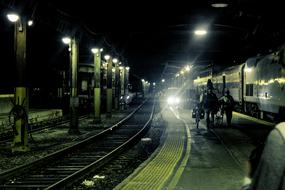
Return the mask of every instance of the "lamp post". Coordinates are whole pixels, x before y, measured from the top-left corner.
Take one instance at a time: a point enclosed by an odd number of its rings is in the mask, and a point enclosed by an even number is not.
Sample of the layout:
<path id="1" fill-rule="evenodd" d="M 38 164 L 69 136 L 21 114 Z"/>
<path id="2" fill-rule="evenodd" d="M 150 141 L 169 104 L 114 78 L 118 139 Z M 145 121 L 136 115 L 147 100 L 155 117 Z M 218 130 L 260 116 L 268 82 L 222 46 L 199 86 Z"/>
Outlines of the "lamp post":
<path id="1" fill-rule="evenodd" d="M 101 51 L 97 48 L 92 48 L 92 50 L 91 50 L 94 55 L 94 123 L 101 123 L 101 108 L 100 110 L 101 104 Z"/>
<path id="2" fill-rule="evenodd" d="M 104 57 L 107 62 L 107 110 L 106 117 L 111 118 L 112 116 L 112 97 L 113 99 L 112 94 L 112 60 L 110 56 L 109 55 L 105 55 Z"/>
<path id="3" fill-rule="evenodd" d="M 16 64 L 17 82 L 15 92 L 15 106 L 12 110 L 20 107 L 23 113 L 19 114 L 19 112 L 14 119 L 15 131 L 18 133 L 14 135 L 12 146 L 12 152 L 22 152 L 29 151 L 28 142 L 28 133 L 27 129 L 28 123 L 28 93 L 26 81 L 26 37 L 27 25 L 25 17 L 21 17 L 16 14 L 12 13 L 7 15 L 8 20 L 15 23 L 14 38 L 14 48 L 16 59 Z M 26 112 L 26 116 L 24 116 L 25 114 Z"/>
<path id="4" fill-rule="evenodd" d="M 78 126 L 78 114 L 79 100 L 78 95 L 77 80 L 77 76 L 78 56 L 78 43 L 74 36 L 72 39 L 68 37 L 64 37 L 62 40 L 65 44 L 69 45 L 70 51 L 70 73 L 71 71 L 70 78 L 71 83 L 70 90 L 70 125 L 69 134 L 80 134 L 80 132 Z"/>

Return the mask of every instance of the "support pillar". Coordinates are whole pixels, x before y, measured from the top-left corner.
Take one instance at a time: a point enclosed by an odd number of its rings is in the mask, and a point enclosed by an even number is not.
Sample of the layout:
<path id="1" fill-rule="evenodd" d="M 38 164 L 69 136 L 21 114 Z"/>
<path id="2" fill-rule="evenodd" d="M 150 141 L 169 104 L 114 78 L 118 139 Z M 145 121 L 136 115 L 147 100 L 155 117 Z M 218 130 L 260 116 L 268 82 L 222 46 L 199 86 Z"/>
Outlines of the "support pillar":
<path id="1" fill-rule="evenodd" d="M 115 109 L 118 110 L 119 110 L 119 106 L 120 90 L 120 72 L 119 67 L 117 63 L 115 63 Z"/>
<path id="2" fill-rule="evenodd" d="M 112 88 L 112 60 L 110 57 L 107 61 L 107 110 L 106 117 L 111 118 L 112 116 Z"/>
<path id="3" fill-rule="evenodd" d="M 120 92 L 121 96 L 120 98 L 121 104 L 121 109 L 124 110 L 125 108 L 125 68 L 126 67 L 122 66 L 120 68 L 121 73 L 120 76 L 120 88 L 121 94 Z"/>
<path id="4" fill-rule="evenodd" d="M 94 54 L 94 123 L 101 123 L 101 87 L 101 53 L 99 49 Z"/>
<path id="5" fill-rule="evenodd" d="M 79 128 L 78 125 L 78 116 L 79 100 L 78 95 L 77 80 L 77 76 L 78 56 L 78 44 L 74 36 L 71 40 L 71 45 L 70 43 L 71 48 L 70 55 L 71 63 L 70 67 L 71 65 L 71 84 L 70 91 L 71 89 L 70 96 L 70 125 L 69 134 L 80 134 Z"/>
<path id="6" fill-rule="evenodd" d="M 12 144 L 12 152 L 22 152 L 29 151 L 28 142 L 28 91 L 26 85 L 26 35 L 27 27 L 26 29 L 27 24 L 25 18 L 20 18 L 15 24 L 14 44 L 16 60 L 17 83 L 15 91 L 15 102 L 14 106 L 11 111 L 14 116 L 14 127 L 15 125 L 14 132 L 15 132 L 14 137 Z"/>

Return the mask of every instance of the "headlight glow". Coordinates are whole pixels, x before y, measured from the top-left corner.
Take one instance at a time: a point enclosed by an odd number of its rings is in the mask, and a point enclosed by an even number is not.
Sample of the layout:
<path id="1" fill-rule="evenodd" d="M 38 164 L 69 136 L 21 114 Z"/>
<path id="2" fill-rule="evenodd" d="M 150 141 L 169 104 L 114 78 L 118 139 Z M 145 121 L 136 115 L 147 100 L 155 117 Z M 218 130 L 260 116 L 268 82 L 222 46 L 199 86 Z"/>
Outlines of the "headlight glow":
<path id="1" fill-rule="evenodd" d="M 180 103 L 180 98 L 176 97 L 171 97 L 173 96 L 167 98 L 167 103 L 170 105 L 176 105 Z"/>

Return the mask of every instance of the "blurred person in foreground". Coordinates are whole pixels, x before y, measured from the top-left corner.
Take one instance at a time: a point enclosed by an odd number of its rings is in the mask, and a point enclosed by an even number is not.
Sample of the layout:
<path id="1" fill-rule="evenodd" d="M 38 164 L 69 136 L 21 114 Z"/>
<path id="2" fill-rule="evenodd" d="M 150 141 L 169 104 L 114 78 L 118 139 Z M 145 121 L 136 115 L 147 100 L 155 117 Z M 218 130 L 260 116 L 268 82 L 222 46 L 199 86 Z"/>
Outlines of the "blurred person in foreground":
<path id="1" fill-rule="evenodd" d="M 252 153 L 251 158 L 255 159 L 250 159 L 251 171 L 250 170 L 251 178 L 251 183 L 243 186 L 242 190 L 285 190 L 285 131 L 285 121 L 277 125 L 269 134 L 265 143 L 264 148 L 257 147 Z M 256 169 L 255 167 L 256 164 Z"/>

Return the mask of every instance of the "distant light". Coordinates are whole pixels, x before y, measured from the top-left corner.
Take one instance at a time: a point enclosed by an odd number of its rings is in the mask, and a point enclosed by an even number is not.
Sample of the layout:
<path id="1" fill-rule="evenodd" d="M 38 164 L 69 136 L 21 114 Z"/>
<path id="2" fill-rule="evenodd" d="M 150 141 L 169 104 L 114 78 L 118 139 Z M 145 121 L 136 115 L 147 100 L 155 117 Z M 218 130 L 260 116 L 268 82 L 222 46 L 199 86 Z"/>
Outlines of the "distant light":
<path id="1" fill-rule="evenodd" d="M 119 59 L 115 58 L 111 61 L 113 61 L 113 63 L 118 63 L 118 60 Z"/>
<path id="2" fill-rule="evenodd" d="M 112 68 L 112 72 L 115 72 L 115 68 Z"/>
<path id="3" fill-rule="evenodd" d="M 163 84 L 165 81 L 165 79 L 162 79 Z"/>
<path id="4" fill-rule="evenodd" d="M 19 15 L 18 15 L 14 13 L 9 13 L 11 14 L 7 14 L 7 17 L 10 22 L 17 22 L 19 19 Z"/>
<path id="5" fill-rule="evenodd" d="M 153 82 L 153 86 L 157 85 L 155 84 L 157 83 Z"/>
<path id="6" fill-rule="evenodd" d="M 190 67 L 188 64 L 185 68 L 186 71 L 189 72 L 191 68 Z"/>
<path id="7" fill-rule="evenodd" d="M 119 69 L 122 70 L 125 68 L 122 66 L 120 66 Z"/>
<path id="8" fill-rule="evenodd" d="M 226 3 L 219 2 L 221 3 L 212 3 L 211 6 L 215 8 L 224 8 L 228 6 L 228 4 Z"/>
<path id="9" fill-rule="evenodd" d="M 70 48 L 69 46 L 68 51 L 71 52 L 71 47 Z"/>
<path id="10" fill-rule="evenodd" d="M 102 49 L 101 47 L 100 52 L 103 52 L 103 48 Z"/>
<path id="11" fill-rule="evenodd" d="M 127 72 L 129 69 L 130 71 L 130 67 L 126 67 Z"/>
<path id="12" fill-rule="evenodd" d="M 184 73 L 183 69 L 181 72 L 180 70 L 181 75 L 185 74 Z"/>
<path id="13" fill-rule="evenodd" d="M 28 26 L 32 26 L 33 24 L 33 20 L 29 20 L 28 22 Z"/>
<path id="14" fill-rule="evenodd" d="M 109 60 L 110 59 L 110 55 L 105 55 L 104 58 L 105 60 Z"/>
<path id="15" fill-rule="evenodd" d="M 207 31 L 205 30 L 195 30 L 194 34 L 195 32 L 195 36 L 196 35 L 200 36 L 208 34 L 207 33 Z"/>
<path id="16" fill-rule="evenodd" d="M 99 52 L 99 49 L 97 48 L 92 48 L 91 51 L 94 55 L 95 54 Z"/>
<path id="17" fill-rule="evenodd" d="M 123 62 L 119 62 L 119 65 L 123 64 L 121 63 Z"/>
<path id="18" fill-rule="evenodd" d="M 64 44 L 70 44 L 71 40 L 70 37 L 63 37 L 62 40 Z"/>
<path id="19" fill-rule="evenodd" d="M 180 76 L 179 72 L 177 75 L 176 73 L 176 77 L 179 77 Z"/>
<path id="20" fill-rule="evenodd" d="M 145 80 L 143 79 L 140 80 L 143 82 L 145 82 Z"/>

